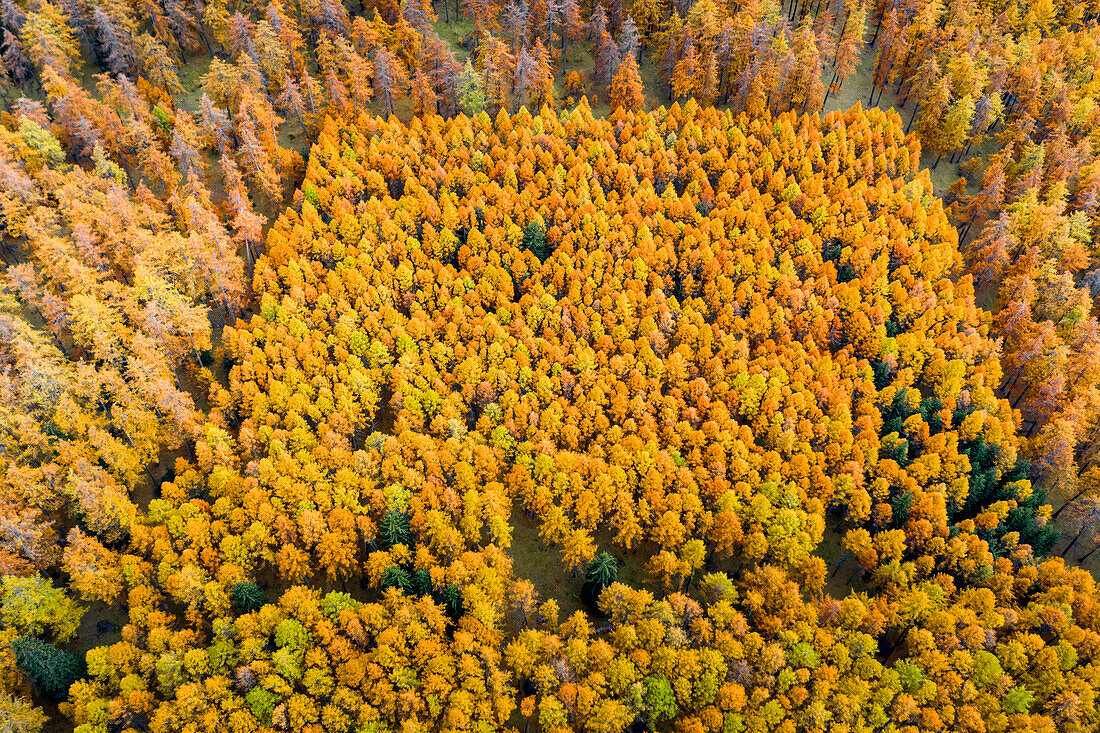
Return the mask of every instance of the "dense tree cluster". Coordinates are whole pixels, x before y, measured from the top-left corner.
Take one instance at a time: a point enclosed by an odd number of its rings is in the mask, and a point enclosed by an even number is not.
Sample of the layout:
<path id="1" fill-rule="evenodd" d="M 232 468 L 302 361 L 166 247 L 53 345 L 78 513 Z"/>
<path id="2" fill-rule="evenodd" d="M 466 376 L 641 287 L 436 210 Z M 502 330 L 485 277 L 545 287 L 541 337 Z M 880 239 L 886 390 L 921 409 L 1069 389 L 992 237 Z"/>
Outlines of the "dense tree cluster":
<path id="1" fill-rule="evenodd" d="M 572 112 L 383 121 L 373 117 L 325 124 L 296 204 L 276 222 L 255 271 L 258 312 L 223 333 L 231 367 L 228 387 L 211 386 L 209 419 L 159 497 L 135 515 L 119 549 L 75 541 L 93 568 L 120 567 L 130 619 L 119 641 L 93 649 L 65 707 L 81 729 L 389 730 L 412 721 L 443 730 L 536 724 L 541 730 L 622 730 L 636 722 L 694 730 L 1088 730 L 1096 725 L 1091 658 L 1100 630 L 1091 575 L 1036 556 L 1052 541 L 1040 493 L 1028 481 L 1008 404 L 993 393 L 1002 378 L 988 316 L 976 307 L 951 226 L 895 116 L 877 112 L 747 119 L 690 104 L 657 113 L 594 118 L 585 105 Z M 512 533 L 531 516 L 599 611 L 562 614 L 559 598 L 542 598 L 512 557 Z M 620 583 L 609 551 L 644 563 L 645 588 Z M 818 554 L 827 523 L 840 529 L 845 552 L 830 568 Z M 824 586 L 839 571 L 858 573 L 857 590 L 836 598 Z M 352 581 L 364 592 L 315 589 Z M 278 583 L 274 596 L 255 581 Z"/>
<path id="2" fill-rule="evenodd" d="M 145 731 L 627 731 L 1087 731 L 1099 729 L 1100 594 L 1092 575 L 1050 554 L 1088 560 L 1100 547 L 1100 340 L 1097 3 L 924 0 L 694 0 L 421 0 L 195 1 L 0 0 L 0 674 L 0 730 L 36 733 L 56 714 L 81 733 Z M 871 110 L 819 113 L 868 75 Z M 925 166 L 958 165 L 960 179 L 933 188 Z"/>
<path id="3" fill-rule="evenodd" d="M 973 8 L 923 13 L 906 26 L 895 11 L 888 14 L 874 72 L 880 85 L 897 82 L 894 90 L 915 103 L 909 122 L 933 155 L 962 158 L 971 148 L 980 153 L 961 166 L 966 176 L 946 193 L 968 269 L 994 309 L 996 331 L 1002 339 L 1004 378 L 998 389 L 1022 414 L 1026 439 L 1023 450 L 1034 463 L 1033 475 L 1056 496 L 1075 535 L 1096 547 L 1095 526 L 1089 516 L 1097 501 L 1094 470 L 1096 421 L 1100 415 L 1095 368 L 1098 327 L 1094 302 L 1099 253 L 1095 249 L 1098 171 L 1096 156 L 1096 62 L 1092 55 L 1098 34 L 1094 9 L 1084 4 L 1059 7 L 1039 3 L 1006 15 Z"/>

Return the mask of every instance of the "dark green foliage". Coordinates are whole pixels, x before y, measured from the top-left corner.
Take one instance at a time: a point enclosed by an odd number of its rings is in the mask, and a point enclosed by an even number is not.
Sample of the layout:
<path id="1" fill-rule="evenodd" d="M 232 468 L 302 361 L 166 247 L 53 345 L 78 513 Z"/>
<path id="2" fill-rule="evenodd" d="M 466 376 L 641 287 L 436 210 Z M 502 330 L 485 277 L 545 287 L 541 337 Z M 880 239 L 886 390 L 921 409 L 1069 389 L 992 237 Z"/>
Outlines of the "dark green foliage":
<path id="1" fill-rule="evenodd" d="M 1047 503 L 1047 490 L 1036 488 L 1027 500 L 1020 503 L 1018 507 L 1009 511 L 1005 521 L 1007 531 L 1018 532 L 1020 536 L 1020 542 L 1031 546 L 1034 554 L 1039 556 L 1048 555 L 1058 541 L 1060 534 L 1050 523 L 1039 521 L 1036 517 L 1036 513 L 1040 507 Z"/>
<path id="2" fill-rule="evenodd" d="M 65 698 L 71 685 L 85 673 L 85 664 L 82 658 L 68 651 L 60 649 L 35 637 L 21 637 L 14 640 L 11 645 L 19 668 L 24 671 L 41 695 L 58 701 Z"/>
<path id="3" fill-rule="evenodd" d="M 903 492 L 891 498 L 890 504 L 892 509 L 891 528 L 896 529 L 901 527 L 908 520 L 912 503 L 913 497 L 911 492 Z"/>
<path id="4" fill-rule="evenodd" d="M 1005 549 L 1000 539 L 1000 533 L 996 527 L 992 529 L 978 530 L 975 534 L 980 539 L 985 541 L 991 554 L 996 559 L 1005 556 Z M 973 584 L 977 584 L 976 576 L 977 570 L 968 577 L 967 582 Z"/>
<path id="5" fill-rule="evenodd" d="M 390 510 L 382 519 L 380 527 L 380 536 L 384 549 L 389 549 L 399 544 L 410 545 L 411 535 L 408 516 L 396 510 Z"/>
<path id="6" fill-rule="evenodd" d="M 837 280 L 841 283 L 846 283 L 855 279 L 856 274 L 852 265 L 846 263 L 840 266 L 837 271 Z"/>
<path id="7" fill-rule="evenodd" d="M 443 605 L 448 616 L 453 620 L 457 620 L 462 614 L 463 599 L 461 592 L 458 587 L 452 584 L 445 587 L 440 594 L 440 600 Z"/>
<path id="8" fill-rule="evenodd" d="M 546 238 L 546 233 L 541 224 L 532 220 L 524 230 L 522 247 L 533 253 L 541 262 L 545 262 L 552 253 L 552 249 L 549 245 Z"/>
<path id="9" fill-rule="evenodd" d="M 956 427 L 960 426 L 967 416 L 974 412 L 974 405 L 967 405 L 965 406 L 960 406 L 956 407 L 952 414 L 952 425 Z"/>
<path id="10" fill-rule="evenodd" d="M 838 240 L 834 240 L 825 246 L 822 255 L 824 261 L 838 261 L 842 252 L 842 245 Z"/>
<path id="11" fill-rule="evenodd" d="M 234 604 L 241 613 L 251 613 L 259 610 L 268 603 L 268 599 L 262 589 L 255 583 L 246 581 L 242 581 L 235 584 L 232 591 L 232 599 Z"/>
<path id="12" fill-rule="evenodd" d="M 898 390 L 894 397 L 890 407 L 883 413 L 884 425 L 881 432 L 884 435 L 894 432 L 902 435 L 905 420 L 915 412 L 908 405 L 906 394 L 903 390 Z"/>
<path id="13" fill-rule="evenodd" d="M 978 533 L 989 545 L 990 551 L 997 555 L 1001 553 L 1003 535 L 1009 532 L 1019 532 L 1019 542 L 1030 546 L 1036 556 L 1049 555 L 1060 535 L 1048 522 L 1037 517 L 1038 510 L 1047 503 L 1047 490 L 1035 487 L 1026 499 L 1020 500 L 1015 483 L 1029 477 L 1030 462 L 1023 458 L 1018 459 L 1013 468 L 998 479 L 995 465 L 1000 447 L 978 438 L 960 445 L 960 453 L 968 456 L 971 466 L 968 497 L 963 506 L 956 511 L 949 510 L 949 519 L 954 523 L 975 517 L 988 506 L 1001 501 L 1016 500 L 1019 506 L 1010 510 L 1004 522 L 993 529 Z"/>
<path id="14" fill-rule="evenodd" d="M 408 573 L 402 568 L 396 565 L 387 568 L 382 577 L 381 582 L 382 588 L 397 588 L 404 593 L 410 589 L 411 585 L 411 580 Z"/>
<path id="15" fill-rule="evenodd" d="M 890 384 L 891 370 L 889 365 L 883 361 L 877 360 L 871 363 L 873 375 L 874 383 L 877 390 L 882 390 Z"/>
<path id="16" fill-rule="evenodd" d="M 411 579 L 411 591 L 418 596 L 426 596 L 432 594 L 433 586 L 430 571 L 424 567 L 414 572 Z"/>
<path id="17" fill-rule="evenodd" d="M 594 603 L 599 596 L 603 589 L 616 582 L 618 565 L 616 559 L 610 554 L 605 551 L 597 554 L 590 563 L 585 575 L 585 580 L 582 587 L 582 596 L 586 601 Z"/>
<path id="18" fill-rule="evenodd" d="M 887 336 L 892 338 L 896 336 L 901 328 L 898 322 L 891 317 L 891 318 L 886 321 L 885 326 Z"/>
<path id="19" fill-rule="evenodd" d="M 929 426 L 931 434 L 935 434 L 941 431 L 943 426 L 941 417 L 938 413 L 943 407 L 942 401 L 936 397 L 930 397 L 923 400 L 920 404 L 919 411 L 923 419 Z"/>
<path id="20" fill-rule="evenodd" d="M 1031 463 L 1029 459 L 1023 457 L 1019 457 L 1011 470 L 1005 476 L 1003 480 L 1010 483 L 1022 480 L 1028 478 L 1030 474 Z"/>
<path id="21" fill-rule="evenodd" d="M 903 467 L 908 466 L 910 462 L 908 455 L 909 448 L 909 444 L 908 440 L 901 438 L 895 443 L 893 447 L 888 449 L 884 448 L 880 451 L 880 458 L 893 460 Z"/>
<path id="22" fill-rule="evenodd" d="M 980 437 L 972 441 L 968 441 L 960 445 L 959 453 L 968 456 L 971 466 L 969 478 L 969 491 L 967 499 L 962 508 L 957 512 L 948 512 L 952 521 L 956 521 L 973 518 L 986 506 L 992 503 L 1010 498 L 1003 490 L 1006 483 L 1016 480 L 1005 477 L 998 481 L 995 464 L 999 451 L 999 446 L 987 443 Z"/>

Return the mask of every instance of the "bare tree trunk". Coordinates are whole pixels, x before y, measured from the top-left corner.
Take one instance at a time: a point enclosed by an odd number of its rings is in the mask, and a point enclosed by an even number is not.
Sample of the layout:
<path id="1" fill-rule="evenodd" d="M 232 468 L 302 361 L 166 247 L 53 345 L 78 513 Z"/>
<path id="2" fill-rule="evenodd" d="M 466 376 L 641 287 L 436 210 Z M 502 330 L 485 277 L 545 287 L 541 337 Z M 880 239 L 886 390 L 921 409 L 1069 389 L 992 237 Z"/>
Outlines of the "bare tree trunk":
<path id="1" fill-rule="evenodd" d="M 879 13 L 878 19 L 873 37 L 868 44 L 868 48 L 873 47 L 876 41 L 880 31 L 882 25 L 882 21 L 886 13 L 884 7 L 882 12 Z"/>
<path id="2" fill-rule="evenodd" d="M 214 59 L 214 52 L 211 45 L 205 25 L 199 16 L 197 20 L 201 36 L 203 40 L 210 57 Z"/>
<path id="3" fill-rule="evenodd" d="M 897 86 L 895 90 L 895 95 L 899 94 L 902 86 L 904 83 L 904 79 L 899 73 L 899 80 Z M 912 54 L 912 50 L 910 49 L 904 62 L 903 61 L 902 70 L 904 71 L 908 64 L 911 58 Z M 904 107 L 904 102 L 902 104 Z"/>
<path id="4" fill-rule="evenodd" d="M 567 59 L 567 45 L 568 27 L 567 23 L 563 22 L 561 43 L 562 59 L 562 72 L 563 77 L 566 73 Z"/>

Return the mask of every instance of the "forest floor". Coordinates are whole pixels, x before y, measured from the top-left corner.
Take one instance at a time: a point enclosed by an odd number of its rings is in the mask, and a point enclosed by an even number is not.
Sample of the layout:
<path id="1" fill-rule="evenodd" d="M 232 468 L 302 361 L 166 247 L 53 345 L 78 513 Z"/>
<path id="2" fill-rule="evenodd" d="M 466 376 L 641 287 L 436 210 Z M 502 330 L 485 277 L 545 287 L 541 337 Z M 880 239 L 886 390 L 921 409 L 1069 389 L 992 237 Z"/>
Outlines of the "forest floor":
<path id="1" fill-rule="evenodd" d="M 573 612 L 586 609 L 579 593 L 584 577 L 574 577 L 564 566 L 558 549 L 544 544 L 535 523 L 517 506 L 513 511 L 511 519 L 512 535 L 509 554 L 517 568 L 523 568 L 517 574 L 533 583 L 540 599 L 555 599 L 559 604 L 561 620 L 569 617 Z"/>
<path id="2" fill-rule="evenodd" d="M 1072 541 L 1076 532 L 1064 519 L 1054 520 L 1054 525 L 1062 534 L 1058 544 L 1052 550 L 1052 555 L 1064 558 L 1068 565 L 1075 565 L 1088 571 L 1096 578 L 1100 578 L 1100 552 L 1096 552 L 1083 561 L 1081 559 L 1096 547 L 1096 541 L 1088 542 L 1083 538 L 1077 543 L 1071 551 L 1067 552 L 1066 549 Z"/>
<path id="3" fill-rule="evenodd" d="M 831 526 L 827 525 L 822 540 L 817 549 L 817 555 L 825 560 L 827 572 L 824 592 L 834 598 L 843 599 L 852 593 L 865 590 L 862 570 L 849 552 L 844 548 L 842 535 Z"/>

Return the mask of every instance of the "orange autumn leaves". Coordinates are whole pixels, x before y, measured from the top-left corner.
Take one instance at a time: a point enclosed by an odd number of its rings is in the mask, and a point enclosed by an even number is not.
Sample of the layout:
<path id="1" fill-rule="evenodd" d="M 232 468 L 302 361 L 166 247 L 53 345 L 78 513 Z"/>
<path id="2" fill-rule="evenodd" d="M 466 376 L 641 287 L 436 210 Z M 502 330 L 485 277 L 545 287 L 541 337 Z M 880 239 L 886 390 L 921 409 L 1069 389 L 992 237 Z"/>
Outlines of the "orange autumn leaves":
<path id="1" fill-rule="evenodd" d="M 255 276 L 260 312 L 225 335 L 235 364 L 228 389 L 218 390 L 196 468 L 165 487 L 165 498 L 188 517 L 186 535 L 211 549 L 174 558 L 169 594 L 188 600 L 192 620 L 226 614 L 225 585 L 269 568 L 286 583 L 358 577 L 376 588 L 395 565 L 427 573 L 432 587 L 462 586 L 465 599 L 460 627 L 475 629 L 483 655 L 504 644 L 511 685 L 492 694 L 519 697 L 518 710 L 546 728 L 626 725 L 636 717 L 672 715 L 685 726 L 856 727 L 888 718 L 923 726 L 989 718 L 999 730 L 1054 724 L 1061 694 L 1083 680 L 1076 664 L 1051 683 L 1014 664 L 1011 650 L 1061 643 L 1042 637 L 1043 614 L 1022 610 L 1042 590 L 1009 582 L 1036 569 L 1012 514 L 1038 523 L 1028 482 L 1011 475 L 1017 453 L 1009 408 L 992 394 L 1001 370 L 967 279 L 950 280 L 960 264 L 952 231 L 923 178 L 910 179 L 917 158 L 895 119 L 878 112 L 754 121 L 692 106 L 596 121 L 584 107 L 570 113 L 385 122 L 366 118 L 326 126 L 311 161 L 299 206 L 276 222 Z M 603 546 L 642 562 L 651 591 L 614 586 L 602 600 L 615 633 L 604 643 L 582 613 L 560 620 L 556 600 L 538 601 L 510 554 L 515 508 L 537 520 L 541 539 L 558 550 L 565 569 L 580 569 Z M 312 687 L 288 667 L 266 682 L 275 727 L 321 725 Z M 846 562 L 817 557 L 827 518 L 838 523 L 864 589 L 841 602 L 824 595 L 824 583 Z M 389 680 L 406 680 L 406 708 L 377 710 L 391 724 L 442 703 L 395 667 Z M 975 698 L 941 664 L 953 652 L 994 671 Z M 411 544 L 380 545 L 378 523 L 393 511 L 409 514 Z M 1077 585 L 1074 603 L 1088 603 L 1093 586 L 1054 563 L 1042 571 Z M 1001 499 L 969 491 L 979 468 Z M 1070 642 L 1070 648 L 1094 634 L 1088 614 Z M 1010 689 L 1027 703 L 1000 704 Z M 585 646 L 605 662 L 578 657 Z M 746 646 L 727 645 L 750 630 Z"/>
<path id="2" fill-rule="evenodd" d="M 60 429 L 66 450 L 9 458 L 6 480 L 43 485 L 63 469 L 86 516 L 60 559 L 41 541 L 43 565 L 61 563 L 75 592 L 90 601 L 123 599 L 129 620 L 120 637 L 94 650 L 64 709 L 79 726 L 102 722 L 171 731 L 182 719 L 199 730 L 389 730 L 411 721 L 442 730 L 510 727 L 523 718 L 546 730 L 622 730 L 638 720 L 693 730 L 826 730 L 955 728 L 1085 730 L 1097 715 L 1085 691 L 1098 628 L 1093 581 L 1056 561 L 1038 562 L 1027 544 L 1043 539 L 1047 511 L 1020 468 L 1012 413 L 992 392 L 1002 379 L 997 353 L 956 249 L 956 237 L 895 117 L 877 111 L 753 120 L 693 105 L 595 120 L 588 110 L 396 122 L 364 117 L 326 123 L 295 205 L 278 219 L 253 272 L 256 311 L 222 332 L 230 369 L 226 385 L 210 379 L 208 418 L 186 428 L 195 445 L 154 497 L 138 506 L 111 499 L 127 464 L 96 447 L 105 431 L 122 443 L 125 412 L 99 414 L 70 380 L 44 407 L 85 403 Z M 532 519 L 550 561 L 580 572 L 600 549 L 630 560 L 635 576 L 604 591 L 597 616 L 541 592 L 514 533 Z M 79 345 L 57 319 L 61 347 L 88 350 L 102 379 L 118 370 L 108 336 L 138 341 L 149 326 L 132 315 L 129 298 L 148 298 L 124 270 L 97 276 L 129 330 L 91 329 Z M 44 253 L 79 240 L 79 223 L 61 218 L 31 240 L 38 254 L 25 287 L 69 308 L 63 277 Z M 142 244 L 214 246 L 221 240 L 196 198 L 185 228 L 151 230 L 152 206 L 131 215 Z M 4 358 L 25 376 L 9 387 L 41 411 L 51 371 L 30 382 L 26 354 L 55 355 L 53 346 L 14 327 Z M 234 598 L 239 582 L 266 581 L 270 603 L 246 610 Z M 218 280 L 198 280 L 189 297 L 219 303 Z M 166 416 L 134 397 L 133 413 L 166 430 Z M 151 389 L 119 371 L 116 396 Z M 189 340 L 163 330 L 164 353 L 184 353 Z M 100 177 L 86 211 L 118 186 Z M 9 143 L 28 158 L 33 129 Z M 104 242 L 70 261 L 115 252 Z M 838 593 L 836 573 L 852 578 L 853 592 Z"/>

